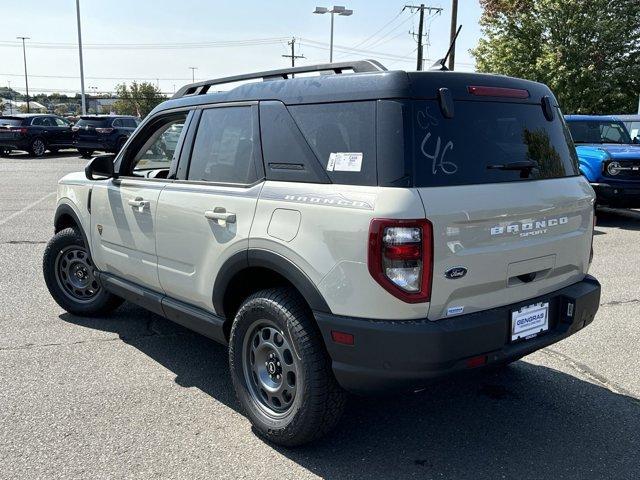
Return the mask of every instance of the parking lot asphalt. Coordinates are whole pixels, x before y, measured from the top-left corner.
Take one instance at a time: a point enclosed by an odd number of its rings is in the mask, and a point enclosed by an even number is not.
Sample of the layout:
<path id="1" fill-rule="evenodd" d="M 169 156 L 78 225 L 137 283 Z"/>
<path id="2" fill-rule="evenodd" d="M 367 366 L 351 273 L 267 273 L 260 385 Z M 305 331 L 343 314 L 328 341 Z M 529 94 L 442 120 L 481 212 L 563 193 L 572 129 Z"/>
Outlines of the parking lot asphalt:
<path id="1" fill-rule="evenodd" d="M 21 155 L 0 159 L 0 478 L 258 478 L 263 479 L 346 478 L 565 479 L 640 479 L 640 211 L 600 209 L 594 242 L 595 256 L 590 272 L 603 283 L 601 308 L 593 324 L 567 340 L 529 356 L 502 371 L 442 381 L 419 393 L 379 398 L 352 398 L 338 430 L 314 445 L 290 450 L 269 445 L 253 434 L 249 422 L 241 415 L 231 387 L 224 347 L 127 303 L 109 317 L 86 319 L 65 313 L 48 295 L 41 273 L 41 256 L 52 231 L 56 183 L 65 173 L 82 169 L 86 163 L 73 152 L 36 159 Z"/>

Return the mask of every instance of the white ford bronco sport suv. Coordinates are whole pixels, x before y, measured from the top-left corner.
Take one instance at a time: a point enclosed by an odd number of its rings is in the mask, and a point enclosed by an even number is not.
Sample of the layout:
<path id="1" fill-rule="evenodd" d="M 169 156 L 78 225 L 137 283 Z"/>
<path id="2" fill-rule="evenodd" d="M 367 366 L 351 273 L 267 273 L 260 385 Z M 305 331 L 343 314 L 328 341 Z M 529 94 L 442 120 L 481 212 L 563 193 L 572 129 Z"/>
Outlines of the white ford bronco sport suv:
<path id="1" fill-rule="evenodd" d="M 415 72 L 389 71 L 373 60 L 286 69 L 189 84 L 149 114 L 117 155 L 97 156 L 82 173 L 66 175 L 59 183 L 54 236 L 44 253 L 44 275 L 49 291 L 62 308 L 75 315 L 103 315 L 127 300 L 229 346 L 231 378 L 240 403 L 259 434 L 280 445 L 299 445 L 321 436 L 338 422 L 348 392 L 367 393 L 422 387 L 432 378 L 474 368 L 506 364 L 575 333 L 592 321 L 599 306 L 600 284 L 587 274 L 592 252 L 594 192 L 578 171 L 574 147 L 553 93 L 543 84 L 500 76 L 442 71 Z M 216 92 L 217 85 L 241 81 L 228 91 Z"/>

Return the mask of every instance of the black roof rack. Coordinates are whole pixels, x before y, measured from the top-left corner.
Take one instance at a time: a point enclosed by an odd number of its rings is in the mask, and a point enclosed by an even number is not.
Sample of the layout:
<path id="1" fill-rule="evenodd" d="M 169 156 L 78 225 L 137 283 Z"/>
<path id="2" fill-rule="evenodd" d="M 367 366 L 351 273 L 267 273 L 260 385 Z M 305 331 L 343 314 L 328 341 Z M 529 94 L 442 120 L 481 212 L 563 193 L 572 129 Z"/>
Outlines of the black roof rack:
<path id="1" fill-rule="evenodd" d="M 249 74 L 238 75 L 188 84 L 181 88 L 174 94 L 172 98 L 178 98 L 186 96 L 206 94 L 210 87 L 214 85 L 226 84 L 245 80 L 260 79 L 264 81 L 288 79 L 292 75 L 299 73 L 322 72 L 340 74 L 345 70 L 349 70 L 356 73 L 365 72 L 374 72 L 387 70 L 383 65 L 374 60 L 360 60 L 360 61 L 332 63 L 297 67 L 266 71 Z"/>

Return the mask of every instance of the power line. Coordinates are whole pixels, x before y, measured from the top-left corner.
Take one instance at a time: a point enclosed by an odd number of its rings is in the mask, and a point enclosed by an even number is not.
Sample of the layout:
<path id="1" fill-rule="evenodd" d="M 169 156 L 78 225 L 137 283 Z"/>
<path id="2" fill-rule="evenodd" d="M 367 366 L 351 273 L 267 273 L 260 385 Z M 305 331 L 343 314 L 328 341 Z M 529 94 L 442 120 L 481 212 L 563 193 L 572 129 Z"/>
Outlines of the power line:
<path id="1" fill-rule="evenodd" d="M 379 29 L 371 35 L 364 40 L 354 46 L 353 48 L 357 48 L 365 44 L 383 30 L 389 25 L 395 21 L 403 12 L 405 10 L 400 10 L 390 21 L 386 23 Z"/>
<path id="2" fill-rule="evenodd" d="M 334 45 L 334 50 L 339 50 L 346 53 L 365 54 L 375 55 L 381 57 L 388 57 L 392 59 L 404 59 L 404 57 L 394 54 L 376 51 L 365 49 L 358 49 L 350 47 L 338 45 Z M 305 45 L 312 48 L 327 49 L 327 44 L 323 42 L 319 42 L 312 40 L 304 38 L 299 38 L 299 40 L 304 42 Z"/>
<path id="3" fill-rule="evenodd" d="M 152 49 L 167 50 L 165 49 L 215 48 L 253 46 L 258 45 L 277 44 L 290 39 L 287 37 L 270 37 L 265 38 L 219 41 L 197 42 L 152 43 L 83 43 L 83 49 L 97 49 L 130 50 L 142 49 L 143 50 Z M 30 47 L 37 48 L 60 49 L 77 49 L 77 43 L 49 42 L 30 42 Z M 19 47 L 21 43 L 13 41 L 1 40 L 0 47 Z"/>
<path id="4" fill-rule="evenodd" d="M 379 39 L 368 45 L 367 48 L 372 48 L 378 46 L 383 43 L 387 43 L 387 37 L 411 21 L 412 21 L 417 11 L 415 11 L 403 22 L 399 24 L 388 32 L 383 36 Z"/>

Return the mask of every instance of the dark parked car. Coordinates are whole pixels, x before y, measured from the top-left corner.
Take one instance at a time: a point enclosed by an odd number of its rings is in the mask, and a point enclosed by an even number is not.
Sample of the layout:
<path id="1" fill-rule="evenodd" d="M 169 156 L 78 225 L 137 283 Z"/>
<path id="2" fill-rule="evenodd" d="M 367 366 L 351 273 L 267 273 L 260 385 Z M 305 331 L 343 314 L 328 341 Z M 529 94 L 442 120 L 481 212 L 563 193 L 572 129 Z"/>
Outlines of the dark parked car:
<path id="1" fill-rule="evenodd" d="M 54 153 L 59 149 L 73 147 L 73 140 L 72 123 L 65 119 L 56 115 L 40 114 L 14 114 L 16 115 L 0 116 L 0 154 L 7 155 L 13 150 L 24 150 L 37 157 L 41 156 L 48 150 Z"/>
<path id="2" fill-rule="evenodd" d="M 96 150 L 116 153 L 120 150 L 128 138 L 138 126 L 139 121 L 136 117 L 130 116 L 96 115 L 89 116 L 81 116 L 73 128 L 74 136 L 74 145 L 83 157 L 89 157 Z"/>

